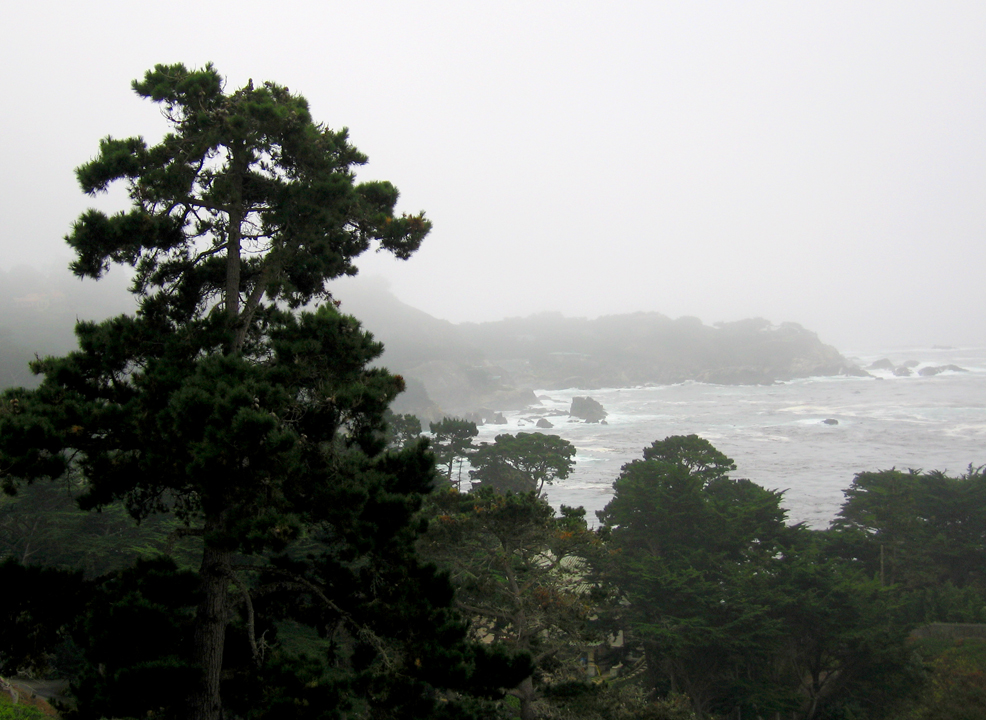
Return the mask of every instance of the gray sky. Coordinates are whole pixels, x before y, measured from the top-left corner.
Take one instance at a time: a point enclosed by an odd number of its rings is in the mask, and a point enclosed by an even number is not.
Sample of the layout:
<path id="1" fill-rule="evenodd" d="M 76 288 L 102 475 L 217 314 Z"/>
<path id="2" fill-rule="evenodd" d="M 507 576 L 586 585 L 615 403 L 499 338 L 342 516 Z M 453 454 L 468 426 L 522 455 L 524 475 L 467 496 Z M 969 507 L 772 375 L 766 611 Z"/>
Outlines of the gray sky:
<path id="1" fill-rule="evenodd" d="M 0 199 L 0 267 L 67 262 L 63 238 L 74 218 L 90 204 L 112 209 L 114 198 L 92 201 L 77 190 L 72 170 L 93 155 L 103 135 L 159 137 L 165 127 L 156 107 L 132 94 L 128 84 L 156 63 L 215 64 L 233 89 L 250 79 L 275 81 L 307 96 L 317 120 L 351 129 L 351 140 L 371 158 L 360 179 L 388 178 L 402 190 L 401 210 L 426 211 L 436 227 L 419 254 L 404 264 L 378 254 L 363 261 L 363 273 L 386 275 L 397 297 L 436 316 L 455 321 L 496 319 L 547 310 L 587 317 L 640 310 L 701 317 L 706 323 L 755 316 L 799 322 L 842 350 L 886 344 L 984 344 L 986 338 L 986 2 L 967 2 L 481 2 L 135 2 L 61 3 L 42 1 L 7 6 L 0 34 L 5 99 L 0 119 L 4 145 Z"/>

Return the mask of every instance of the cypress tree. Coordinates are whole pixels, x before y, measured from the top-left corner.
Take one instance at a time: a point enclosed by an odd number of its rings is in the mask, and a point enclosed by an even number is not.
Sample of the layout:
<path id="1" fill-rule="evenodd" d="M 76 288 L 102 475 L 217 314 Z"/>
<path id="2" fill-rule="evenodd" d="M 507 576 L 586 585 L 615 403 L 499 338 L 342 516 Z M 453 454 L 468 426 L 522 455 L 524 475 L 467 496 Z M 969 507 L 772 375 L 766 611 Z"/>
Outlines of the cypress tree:
<path id="1" fill-rule="evenodd" d="M 292 592 L 318 608 L 307 613 L 323 635 L 345 626 L 348 652 L 345 666 L 364 679 L 385 655 L 405 701 L 426 702 L 428 664 L 399 654 L 429 644 L 381 611 L 387 582 L 402 581 L 421 590 L 420 608 L 401 611 L 445 628 L 445 647 L 452 648 L 465 631 L 441 611 L 447 579 L 421 571 L 409 548 L 417 531 L 411 519 L 434 480 L 434 462 L 424 442 L 391 454 L 383 453 L 384 410 L 403 387 L 402 378 L 368 366 L 383 350 L 355 320 L 337 312 L 327 281 L 357 272 L 354 260 L 373 245 L 406 260 L 432 227 L 424 215 L 394 215 L 398 192 L 389 182 L 356 183 L 354 171 L 367 160 L 348 142 L 347 134 L 313 122 L 304 98 L 270 82 L 226 92 L 224 80 L 212 65 L 191 70 L 179 65 L 158 65 L 132 86 L 138 95 L 159 104 L 172 130 L 155 146 L 138 137 L 101 140 L 98 156 L 76 170 L 83 191 L 96 196 L 118 180 L 128 187 L 131 209 L 111 216 L 92 209 L 81 215 L 66 239 L 77 255 L 70 268 L 80 277 L 98 278 L 113 264 L 132 267 L 136 314 L 77 325 L 79 349 L 64 357 L 39 359 L 31 367 L 44 378 L 38 390 L 8 390 L 0 410 L 0 481 L 12 493 L 19 481 L 61 477 L 71 469 L 82 473 L 88 485 L 80 503 L 90 509 L 121 500 L 136 520 L 171 511 L 185 523 L 179 534 L 202 539 L 191 656 L 201 675 L 184 712 L 200 720 L 217 720 L 225 714 L 221 686 L 236 662 L 223 655 L 235 646 L 250 654 L 257 673 L 264 662 L 256 614 L 268 599 Z M 460 686 L 481 659 L 464 650 L 443 660 Z M 366 693 L 385 704 L 400 701 L 368 683 Z M 226 637 L 235 623 L 243 642 Z M 314 300 L 322 303 L 316 311 L 299 311 Z"/>

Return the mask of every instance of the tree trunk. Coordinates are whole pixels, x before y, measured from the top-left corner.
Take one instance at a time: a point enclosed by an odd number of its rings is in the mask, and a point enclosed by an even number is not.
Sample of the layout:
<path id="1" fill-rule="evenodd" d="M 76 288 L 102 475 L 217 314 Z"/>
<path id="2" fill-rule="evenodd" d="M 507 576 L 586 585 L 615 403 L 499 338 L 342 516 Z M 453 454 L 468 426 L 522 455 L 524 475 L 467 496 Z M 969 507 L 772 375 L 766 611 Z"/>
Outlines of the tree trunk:
<path id="1" fill-rule="evenodd" d="M 536 715 L 534 711 L 533 704 L 535 693 L 533 685 L 533 680 L 531 675 L 522 681 L 515 689 L 515 696 L 520 700 L 520 709 L 519 716 L 520 720 L 535 720 Z"/>
<path id="2" fill-rule="evenodd" d="M 228 622 L 228 585 L 231 574 L 231 551 L 210 546 L 207 539 L 204 550 L 200 576 L 202 599 L 197 611 L 195 634 L 195 660 L 202 673 L 200 687 L 192 699 L 192 719 L 197 720 L 221 720 L 223 716 L 220 686 L 226 630 Z"/>
<path id="3" fill-rule="evenodd" d="M 504 573 L 507 579 L 511 597 L 515 605 L 516 610 L 511 618 L 511 623 L 517 634 L 515 640 L 515 648 L 524 651 L 530 651 L 530 639 L 528 633 L 528 626 L 521 591 L 511 561 L 515 549 L 506 538 L 500 536 L 500 541 L 503 552 L 501 562 Z M 522 720 L 534 720 L 535 716 L 533 705 L 535 694 L 532 676 L 528 676 L 509 693 L 520 700 L 520 711 L 518 717 Z"/>

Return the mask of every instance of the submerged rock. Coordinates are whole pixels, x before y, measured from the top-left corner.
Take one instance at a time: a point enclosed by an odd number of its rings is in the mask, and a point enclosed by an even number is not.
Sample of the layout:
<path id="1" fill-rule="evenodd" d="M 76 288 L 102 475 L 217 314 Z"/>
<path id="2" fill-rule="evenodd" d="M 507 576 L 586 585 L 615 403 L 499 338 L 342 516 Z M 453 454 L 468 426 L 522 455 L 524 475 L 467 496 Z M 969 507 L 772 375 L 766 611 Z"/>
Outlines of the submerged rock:
<path id="1" fill-rule="evenodd" d="M 838 425 L 839 423 L 840 422 L 836 419 L 832 418 L 827 418 L 822 421 L 823 424 L 830 425 Z"/>

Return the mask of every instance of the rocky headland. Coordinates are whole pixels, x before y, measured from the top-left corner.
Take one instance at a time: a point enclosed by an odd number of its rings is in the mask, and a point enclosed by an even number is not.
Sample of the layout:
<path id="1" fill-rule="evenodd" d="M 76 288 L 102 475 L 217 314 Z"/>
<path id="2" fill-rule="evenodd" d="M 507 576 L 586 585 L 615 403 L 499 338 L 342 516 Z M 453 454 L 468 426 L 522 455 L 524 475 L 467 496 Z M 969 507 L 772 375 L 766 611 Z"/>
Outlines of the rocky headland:
<path id="1" fill-rule="evenodd" d="M 356 316 L 386 347 L 381 363 L 405 377 L 407 388 L 394 405 L 394 411 L 415 413 L 423 420 L 437 420 L 448 414 L 486 423 L 502 422 L 501 412 L 543 408 L 534 391 L 579 388 L 588 397 L 593 389 L 695 381 L 724 384 L 765 384 L 811 376 L 867 374 L 810 331 L 792 322 L 776 326 L 761 318 L 709 326 L 692 317 L 673 319 L 657 313 L 638 313 L 587 319 L 548 313 L 493 322 L 454 324 L 434 317 L 397 300 L 384 286 L 371 280 L 342 286 L 336 294 L 344 311 Z M 37 384 L 26 365 L 35 354 L 61 354 L 75 347 L 72 329 L 80 307 L 87 307 L 87 318 L 96 319 L 131 309 L 124 304 L 110 305 L 94 286 L 72 282 L 55 273 L 44 274 L 28 270 L 0 275 L 0 386 Z M 928 375 L 954 370 L 949 366 L 921 368 L 884 361 L 890 371 Z M 563 422 L 588 420 L 575 415 Z"/>
<path id="2" fill-rule="evenodd" d="M 548 313 L 493 322 L 452 324 L 402 303 L 382 287 L 369 284 L 337 294 L 343 301 L 341 309 L 356 316 L 387 347 L 381 363 L 405 377 L 409 390 L 395 402 L 394 412 L 413 412 L 424 420 L 454 415 L 492 422 L 497 412 L 535 408 L 541 404 L 532 389 L 591 389 L 693 381 L 722 384 L 766 384 L 809 376 L 868 375 L 833 347 L 822 343 L 814 333 L 792 322 L 775 326 L 762 318 L 709 326 L 692 317 L 673 319 L 657 313 L 638 313 L 603 317 L 591 320 Z"/>

